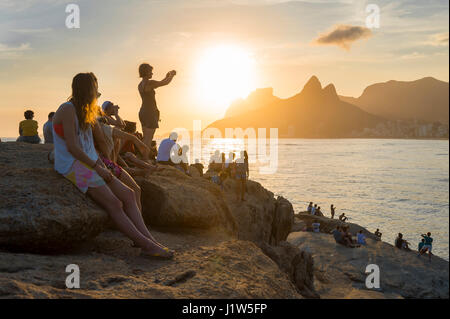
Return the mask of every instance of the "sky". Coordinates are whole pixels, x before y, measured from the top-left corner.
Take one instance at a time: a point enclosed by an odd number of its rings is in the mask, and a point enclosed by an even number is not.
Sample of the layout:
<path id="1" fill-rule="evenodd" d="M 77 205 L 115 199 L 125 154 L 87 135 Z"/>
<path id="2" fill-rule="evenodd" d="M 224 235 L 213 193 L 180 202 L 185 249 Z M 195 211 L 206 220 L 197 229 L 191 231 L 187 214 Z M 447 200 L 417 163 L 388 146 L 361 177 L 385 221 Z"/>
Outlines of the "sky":
<path id="1" fill-rule="evenodd" d="M 172 68 L 178 72 L 171 85 L 157 89 L 157 102 L 161 113 L 160 134 L 179 128 L 192 129 L 192 120 L 201 120 L 203 127 L 224 115 L 230 99 L 243 97 L 255 88 L 272 87 L 276 96 L 287 98 L 299 92 L 310 77 L 315 74 L 324 85 L 334 83 L 339 94 L 358 97 L 369 84 L 391 80 L 414 80 L 429 76 L 445 81 L 449 80 L 449 48 L 448 44 L 449 0 L 345 0 L 323 1 L 235 0 L 127 0 L 71 0 L 0 0 L 0 137 L 12 137 L 18 135 L 18 124 L 27 108 L 34 110 L 41 129 L 49 112 L 54 111 L 69 97 L 72 77 L 79 72 L 94 72 L 99 80 L 100 103 L 107 99 L 119 104 L 122 118 L 138 122 L 138 113 L 141 103 L 137 88 L 139 63 L 148 62 L 154 67 L 154 79 L 162 79 Z M 77 4 L 80 9 L 80 29 L 70 29 L 65 26 L 67 4 Z M 366 7 L 373 3 L 379 7 L 379 28 L 368 28 Z"/>

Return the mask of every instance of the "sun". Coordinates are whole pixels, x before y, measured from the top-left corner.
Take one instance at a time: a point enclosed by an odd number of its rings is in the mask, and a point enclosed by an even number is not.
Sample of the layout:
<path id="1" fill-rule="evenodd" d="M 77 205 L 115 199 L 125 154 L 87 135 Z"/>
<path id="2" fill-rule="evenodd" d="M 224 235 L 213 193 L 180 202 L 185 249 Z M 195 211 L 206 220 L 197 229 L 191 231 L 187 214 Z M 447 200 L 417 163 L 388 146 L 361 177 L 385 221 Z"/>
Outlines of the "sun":
<path id="1" fill-rule="evenodd" d="M 255 62 L 251 54 L 244 49 L 234 46 L 224 45 L 210 48 L 204 51 L 198 62 L 196 79 L 197 83 L 199 99 L 209 108 L 213 108 L 217 110 L 225 111 L 231 102 L 239 98 L 245 98 L 251 91 L 255 89 Z"/>

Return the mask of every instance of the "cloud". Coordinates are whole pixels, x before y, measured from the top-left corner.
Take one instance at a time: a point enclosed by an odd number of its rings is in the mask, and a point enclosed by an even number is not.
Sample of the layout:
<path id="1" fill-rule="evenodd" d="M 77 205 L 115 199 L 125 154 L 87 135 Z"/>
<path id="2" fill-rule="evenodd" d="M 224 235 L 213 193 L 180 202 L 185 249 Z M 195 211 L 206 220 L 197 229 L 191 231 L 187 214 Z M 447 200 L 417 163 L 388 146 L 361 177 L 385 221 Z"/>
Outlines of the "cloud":
<path id="1" fill-rule="evenodd" d="M 443 32 L 445 33 L 441 33 L 433 35 L 431 38 L 430 44 L 436 46 L 448 46 L 449 44 L 449 32 Z"/>
<path id="2" fill-rule="evenodd" d="M 29 43 L 25 43 L 15 47 L 10 46 L 0 43 L 0 59 L 16 58 L 21 55 L 24 51 L 27 51 L 31 49 L 30 45 Z"/>
<path id="3" fill-rule="evenodd" d="M 359 40 L 368 38 L 372 36 L 371 30 L 365 27 L 358 26 L 344 25 L 338 25 L 332 30 L 327 33 L 321 34 L 317 39 L 313 41 L 313 44 L 318 45 L 336 45 L 348 51 L 354 42 Z"/>

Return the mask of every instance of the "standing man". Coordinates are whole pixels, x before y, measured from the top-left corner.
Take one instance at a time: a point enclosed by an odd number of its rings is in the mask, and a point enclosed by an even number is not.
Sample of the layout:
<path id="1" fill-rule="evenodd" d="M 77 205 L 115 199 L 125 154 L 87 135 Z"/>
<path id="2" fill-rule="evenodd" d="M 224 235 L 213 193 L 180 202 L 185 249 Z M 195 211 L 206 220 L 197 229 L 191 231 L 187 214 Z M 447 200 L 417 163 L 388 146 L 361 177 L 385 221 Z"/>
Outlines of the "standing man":
<path id="1" fill-rule="evenodd" d="M 48 121 L 44 124 L 43 128 L 43 132 L 45 144 L 53 144 L 53 133 L 52 122 L 55 112 L 52 112 L 48 114 Z"/>
<path id="2" fill-rule="evenodd" d="M 317 208 L 317 204 L 315 204 L 311 209 L 311 215 L 315 215 L 315 212 Z"/>
<path id="3" fill-rule="evenodd" d="M 331 218 L 334 219 L 335 213 L 336 206 L 335 208 L 333 204 L 332 204 L 330 208 L 331 212 Z"/>

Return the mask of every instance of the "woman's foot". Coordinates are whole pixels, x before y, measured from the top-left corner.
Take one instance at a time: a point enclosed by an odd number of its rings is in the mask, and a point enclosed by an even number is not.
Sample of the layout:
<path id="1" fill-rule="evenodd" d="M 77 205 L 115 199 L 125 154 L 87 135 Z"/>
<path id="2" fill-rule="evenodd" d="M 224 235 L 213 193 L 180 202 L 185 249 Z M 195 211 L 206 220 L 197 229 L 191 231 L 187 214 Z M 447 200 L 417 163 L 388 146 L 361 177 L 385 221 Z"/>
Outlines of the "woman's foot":
<path id="1" fill-rule="evenodd" d="M 164 249 L 158 246 L 155 246 L 154 248 L 147 250 L 149 249 L 142 249 L 141 251 L 141 255 L 147 257 L 159 258 L 166 259 L 172 259 L 174 256 L 174 252 L 169 250 L 168 248 L 166 249 Z"/>

